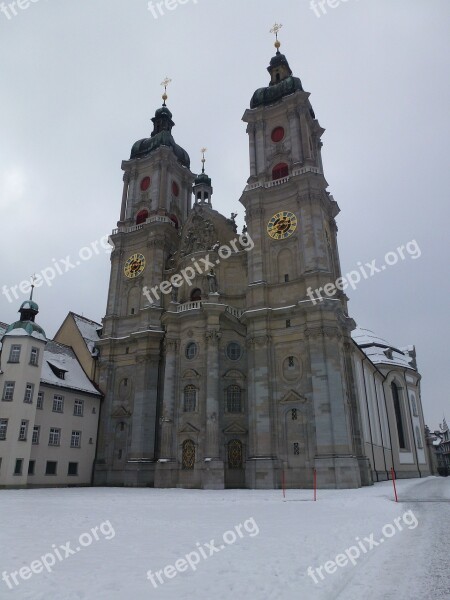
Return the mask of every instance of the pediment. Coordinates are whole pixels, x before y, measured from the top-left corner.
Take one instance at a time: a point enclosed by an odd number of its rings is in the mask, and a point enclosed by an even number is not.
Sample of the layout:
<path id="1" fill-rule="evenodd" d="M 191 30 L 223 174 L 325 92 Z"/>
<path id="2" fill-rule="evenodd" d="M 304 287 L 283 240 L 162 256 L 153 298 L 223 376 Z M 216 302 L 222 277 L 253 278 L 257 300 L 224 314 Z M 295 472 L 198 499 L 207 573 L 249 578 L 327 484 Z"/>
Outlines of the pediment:
<path id="1" fill-rule="evenodd" d="M 123 406 L 118 407 L 112 412 L 111 417 L 114 418 L 129 417 L 131 416 L 131 412 L 129 411 L 122 405 Z"/>
<path id="2" fill-rule="evenodd" d="M 223 378 L 228 379 L 246 379 L 245 375 L 241 372 L 239 370 L 233 369 L 228 370 L 223 376 Z"/>
<path id="3" fill-rule="evenodd" d="M 301 395 L 294 390 L 290 389 L 280 401 L 280 404 L 291 403 L 305 403 L 309 400 L 307 398 Z"/>
<path id="4" fill-rule="evenodd" d="M 236 422 L 232 422 L 228 427 L 223 430 L 223 433 L 228 434 L 246 434 L 248 433 L 247 429 Z"/>
<path id="5" fill-rule="evenodd" d="M 200 378 L 200 374 L 195 370 L 193 369 L 189 369 L 185 371 L 182 378 L 185 379 L 198 379 Z"/>
<path id="6" fill-rule="evenodd" d="M 183 427 L 179 429 L 179 433 L 193 433 L 197 434 L 201 431 L 198 431 L 200 430 L 190 423 L 186 423 Z"/>

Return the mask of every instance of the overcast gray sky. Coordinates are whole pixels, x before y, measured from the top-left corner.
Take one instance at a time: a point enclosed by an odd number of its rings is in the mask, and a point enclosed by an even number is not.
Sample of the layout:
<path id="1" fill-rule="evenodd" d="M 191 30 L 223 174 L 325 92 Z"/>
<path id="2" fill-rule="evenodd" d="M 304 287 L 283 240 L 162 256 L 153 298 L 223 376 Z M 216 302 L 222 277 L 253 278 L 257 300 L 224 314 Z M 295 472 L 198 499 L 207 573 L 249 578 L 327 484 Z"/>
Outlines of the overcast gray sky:
<path id="1" fill-rule="evenodd" d="M 426 421 L 435 429 L 445 412 L 450 419 L 449 386 L 449 284 L 448 185 L 450 4 L 449 0 L 331 0 L 317 16 L 307 0 L 186 0 L 155 18 L 146 0 L 34 0 L 28 8 L 0 11 L 0 64 L 2 88 L 0 106 L 0 210 L 2 227 L 0 285 L 13 286 L 57 262 L 63 272 L 67 255 L 76 263 L 80 249 L 110 233 L 119 217 L 122 188 L 121 159 L 127 159 L 133 142 L 151 133 L 151 118 L 161 102 L 160 82 L 167 75 L 173 79 L 168 103 L 175 120 L 174 138 L 190 153 L 193 171 L 200 169 L 200 147 L 209 147 L 207 169 L 214 182 L 214 207 L 224 213 L 238 212 L 241 225 L 244 211 L 238 201 L 249 174 L 247 138 L 241 118 L 255 89 L 268 84 L 267 66 L 275 48 L 269 30 L 276 20 L 284 25 L 280 38 L 294 74 L 302 79 L 321 125 L 325 128 L 323 153 L 325 173 L 332 192 L 342 211 L 338 218 L 340 254 L 344 274 L 373 259 L 382 264 L 386 253 L 415 239 L 423 253 L 416 261 L 408 257 L 350 290 L 349 312 L 358 322 L 397 346 L 416 344 Z M 34 292 L 41 309 L 38 321 L 52 337 L 70 309 L 100 322 L 105 312 L 110 259 L 103 251 Z M 0 294 L 0 321 L 13 322 L 23 296 L 11 303 Z"/>

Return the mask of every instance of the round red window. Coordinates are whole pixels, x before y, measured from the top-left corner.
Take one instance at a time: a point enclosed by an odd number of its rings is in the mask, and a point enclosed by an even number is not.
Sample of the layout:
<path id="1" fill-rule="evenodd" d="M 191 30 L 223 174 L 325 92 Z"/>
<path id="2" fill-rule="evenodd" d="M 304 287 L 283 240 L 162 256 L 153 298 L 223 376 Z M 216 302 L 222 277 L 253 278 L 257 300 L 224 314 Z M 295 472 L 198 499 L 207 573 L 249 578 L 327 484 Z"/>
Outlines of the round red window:
<path id="1" fill-rule="evenodd" d="M 140 186 L 141 191 L 146 191 L 149 189 L 151 182 L 151 181 L 150 177 L 147 176 L 142 179 Z"/>
<path id="2" fill-rule="evenodd" d="M 271 138 L 274 143 L 280 142 L 284 137 L 285 133 L 285 132 L 283 127 L 277 127 L 272 131 Z"/>
<path id="3" fill-rule="evenodd" d="M 178 184 L 174 181 L 172 184 L 172 191 L 174 196 L 178 196 L 179 194 L 179 188 Z"/>

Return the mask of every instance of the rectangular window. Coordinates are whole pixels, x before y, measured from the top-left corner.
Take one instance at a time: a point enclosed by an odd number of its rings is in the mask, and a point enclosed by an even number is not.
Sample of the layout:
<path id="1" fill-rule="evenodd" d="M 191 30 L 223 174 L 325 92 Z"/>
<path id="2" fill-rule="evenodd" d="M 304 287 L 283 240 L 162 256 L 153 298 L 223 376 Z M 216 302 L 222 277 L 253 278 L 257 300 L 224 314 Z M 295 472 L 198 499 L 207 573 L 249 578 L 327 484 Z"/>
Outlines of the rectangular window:
<path id="1" fill-rule="evenodd" d="M 81 442 L 81 431 L 72 431 L 71 438 L 71 448 L 80 448 Z"/>
<path id="2" fill-rule="evenodd" d="M 0 440 L 6 440 L 6 436 L 8 424 L 8 419 L 0 419 Z"/>
<path id="3" fill-rule="evenodd" d="M 23 461 L 23 459 L 16 459 L 15 467 L 14 471 L 14 475 L 22 475 Z"/>
<path id="4" fill-rule="evenodd" d="M 24 403 L 26 403 L 31 404 L 33 400 L 34 388 L 34 384 L 28 383 L 27 382 L 24 398 Z"/>
<path id="5" fill-rule="evenodd" d="M 39 358 L 39 349 L 34 347 L 31 349 L 30 360 L 30 365 L 34 366 L 38 366 Z"/>
<path id="6" fill-rule="evenodd" d="M 35 473 L 35 460 L 31 460 L 29 461 L 28 470 L 28 475 L 34 475 Z"/>
<path id="7" fill-rule="evenodd" d="M 74 462 L 69 462 L 68 465 L 68 475 L 71 476 L 77 476 L 78 474 L 78 463 Z"/>
<path id="8" fill-rule="evenodd" d="M 38 392 L 37 399 L 37 409 L 43 409 L 44 393 L 42 392 Z"/>
<path id="9" fill-rule="evenodd" d="M 48 475 L 56 475 L 57 473 L 57 462 L 55 461 L 47 461 L 46 465 L 46 469 L 45 474 Z"/>
<path id="10" fill-rule="evenodd" d="M 300 452 L 299 443 L 294 443 L 294 455 L 300 455 Z"/>
<path id="11" fill-rule="evenodd" d="M 289 274 L 285 274 L 284 276 L 284 280 L 285 282 L 289 282 Z"/>
<path id="12" fill-rule="evenodd" d="M 53 401 L 53 412 L 63 413 L 64 404 L 64 400 L 63 396 L 57 395 L 55 395 Z"/>
<path id="13" fill-rule="evenodd" d="M 291 326 L 291 320 L 286 320 L 286 328 L 290 328 Z"/>
<path id="14" fill-rule="evenodd" d="M 20 345 L 12 345 L 11 348 L 10 352 L 9 361 L 11 363 L 19 363 L 20 359 L 21 347 Z"/>
<path id="15" fill-rule="evenodd" d="M 37 445 L 39 444 L 40 430 L 40 426 L 34 426 L 33 429 L 32 440 L 32 444 Z"/>
<path id="16" fill-rule="evenodd" d="M 59 446 L 60 444 L 60 438 L 61 430 L 57 428 L 50 428 L 49 441 L 49 446 Z"/>
<path id="17" fill-rule="evenodd" d="M 12 401 L 13 399 L 14 394 L 15 382 L 5 382 L 4 386 L 3 395 L 3 401 Z"/>
<path id="18" fill-rule="evenodd" d="M 27 439 L 28 425 L 29 422 L 26 420 L 22 420 L 21 423 L 19 433 L 19 441 L 26 441 Z"/>
<path id="19" fill-rule="evenodd" d="M 294 358 L 293 356 L 289 356 L 288 359 L 288 367 L 290 368 L 294 368 L 295 364 L 294 363 Z"/>
<path id="20" fill-rule="evenodd" d="M 75 399 L 74 406 L 74 416 L 78 416 L 82 417 L 83 415 L 84 406 L 84 402 L 83 400 Z"/>

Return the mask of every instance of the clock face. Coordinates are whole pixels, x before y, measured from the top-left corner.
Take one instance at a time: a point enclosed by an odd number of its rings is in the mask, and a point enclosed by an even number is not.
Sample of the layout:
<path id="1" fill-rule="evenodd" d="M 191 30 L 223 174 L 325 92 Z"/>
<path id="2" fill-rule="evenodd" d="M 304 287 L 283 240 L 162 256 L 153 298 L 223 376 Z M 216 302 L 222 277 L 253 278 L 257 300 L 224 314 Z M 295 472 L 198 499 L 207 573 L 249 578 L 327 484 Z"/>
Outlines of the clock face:
<path id="1" fill-rule="evenodd" d="M 288 238 L 295 232 L 298 223 L 297 218 L 292 212 L 286 211 L 280 211 L 271 218 L 267 226 L 267 232 L 270 237 L 276 240 L 280 240 Z"/>
<path id="2" fill-rule="evenodd" d="M 146 265 L 146 261 L 144 256 L 140 253 L 136 253 L 129 258 L 126 262 L 124 266 L 124 272 L 127 278 L 134 278 L 140 275 L 144 270 Z"/>

